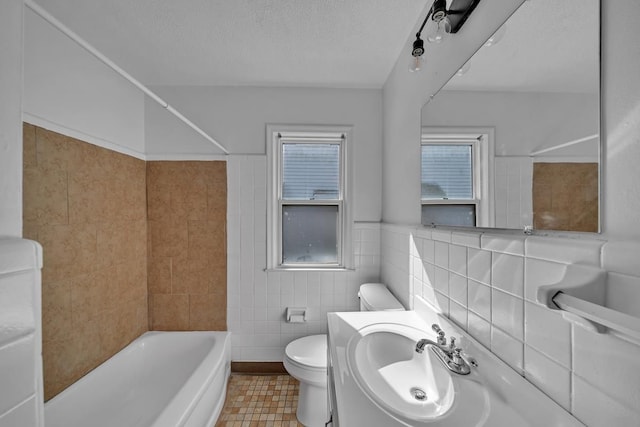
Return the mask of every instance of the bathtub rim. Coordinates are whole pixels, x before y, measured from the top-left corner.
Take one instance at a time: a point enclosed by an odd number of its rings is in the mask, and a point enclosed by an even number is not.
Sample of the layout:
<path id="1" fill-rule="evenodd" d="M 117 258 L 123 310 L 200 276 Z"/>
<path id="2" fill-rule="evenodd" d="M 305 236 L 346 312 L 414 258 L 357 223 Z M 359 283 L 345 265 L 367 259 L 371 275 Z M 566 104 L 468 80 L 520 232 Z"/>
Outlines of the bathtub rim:
<path id="1" fill-rule="evenodd" d="M 191 416 L 198 406 L 209 387 L 214 381 L 219 373 L 224 375 L 221 398 L 217 400 L 213 413 L 221 411 L 226 397 L 226 387 L 230 374 L 230 358 L 231 332 L 227 331 L 149 331 L 143 335 L 180 334 L 184 333 L 218 337 L 223 335 L 222 346 L 214 346 L 192 372 L 180 389 L 181 392 L 195 382 L 197 386 L 194 396 L 182 412 L 171 414 L 171 410 L 184 404 L 183 398 L 186 393 L 179 393 L 174 396 L 163 410 L 159 412 L 152 424 L 155 427 L 159 420 L 158 427 L 169 425 L 176 427 L 181 427 L 188 423 Z M 202 375 L 207 368 L 209 370 L 204 381 L 194 381 L 194 379 L 202 378 Z M 166 418 L 170 418 L 172 422 L 168 425 Z M 206 364 L 212 359 L 213 365 Z M 179 415 L 176 420 L 175 414 Z"/>
<path id="2" fill-rule="evenodd" d="M 80 387 L 92 379 L 92 375 L 101 368 L 109 369 L 111 365 L 118 363 L 120 359 L 127 357 L 132 352 L 139 351 L 139 347 L 151 338 L 164 335 L 198 335 L 214 337 L 216 342 L 196 365 L 166 405 L 158 411 L 157 416 L 151 420 L 150 427 L 155 426 L 158 421 L 163 421 L 167 418 L 178 419 L 176 427 L 184 425 L 188 421 L 190 416 L 201 401 L 203 395 L 218 373 L 224 374 L 223 386 L 219 397 L 214 405 L 212 401 L 213 416 L 217 417 L 221 411 L 226 397 L 226 388 L 230 374 L 231 350 L 231 331 L 147 331 L 137 337 L 115 354 L 88 372 L 55 396 L 44 403 L 44 418 L 46 423 L 48 411 L 55 410 L 57 405 L 63 405 L 75 388 Z M 197 378 L 202 372 L 205 366 L 205 362 L 213 360 L 214 356 L 219 356 L 214 360 L 212 366 L 206 368 L 210 370 L 199 386 L 195 387 L 196 392 L 192 397 L 191 401 L 187 402 L 182 413 L 177 416 L 169 412 L 179 406 L 181 401 L 185 405 L 181 392 Z"/>

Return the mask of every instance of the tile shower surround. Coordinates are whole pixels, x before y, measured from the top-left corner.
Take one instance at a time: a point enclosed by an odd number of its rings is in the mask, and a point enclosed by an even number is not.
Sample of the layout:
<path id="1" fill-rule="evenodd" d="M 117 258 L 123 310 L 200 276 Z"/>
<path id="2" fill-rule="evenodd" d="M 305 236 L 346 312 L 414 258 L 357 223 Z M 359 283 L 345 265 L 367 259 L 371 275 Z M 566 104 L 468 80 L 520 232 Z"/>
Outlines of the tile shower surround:
<path id="1" fill-rule="evenodd" d="M 221 161 L 193 162 L 154 161 L 147 162 L 148 244 L 148 262 L 149 326 L 151 330 L 226 330 L 226 182 L 226 163 Z"/>
<path id="2" fill-rule="evenodd" d="M 24 237 L 38 241 L 43 245 L 44 265 L 42 272 L 44 385 L 46 399 L 51 398 L 122 348 L 148 329 L 152 308 L 163 309 L 162 315 L 155 318 L 157 328 L 174 329 L 224 329 L 226 313 L 226 283 L 224 237 L 226 184 L 223 162 L 175 162 L 171 166 L 147 165 L 143 161 L 24 123 L 24 164 L 23 219 Z M 194 185 L 195 191 L 184 191 L 185 180 L 201 183 L 202 173 L 216 182 L 208 186 Z M 220 243 L 211 247 L 203 238 L 217 238 Z M 170 186 L 164 179 L 165 172 L 175 180 Z M 169 270 L 163 270 L 162 260 L 169 259 Z M 148 208 L 146 191 L 159 198 L 152 197 Z M 182 232 L 172 234 L 169 224 Z M 211 272 L 211 265 L 216 271 L 206 279 L 201 278 Z M 223 261 L 208 263 L 214 257 Z M 203 163 L 223 163 L 214 166 Z M 186 268 L 190 275 L 183 276 Z"/>
<path id="3" fill-rule="evenodd" d="M 30 125 L 24 124 L 23 230 L 25 238 L 36 240 L 43 246 L 42 299 L 44 386 L 45 399 L 51 398 L 147 330 L 146 247 L 147 235 L 145 189 L 145 165 L 143 161 Z"/>
<path id="4" fill-rule="evenodd" d="M 621 297 L 618 301 L 610 301 L 640 314 L 640 308 L 633 308 L 637 303 L 637 287 L 640 282 L 640 268 L 634 258 L 640 250 L 640 244 L 630 243 L 456 232 L 384 224 L 381 233 L 382 279 L 406 305 L 410 305 L 414 297 L 421 297 L 434 305 L 515 370 L 588 426 L 637 425 L 640 419 L 640 347 L 610 334 L 596 334 L 567 322 L 558 312 L 536 303 L 535 294 L 538 286 L 557 282 L 561 278 L 565 264 L 577 263 L 602 267 L 609 272 L 609 283 Z"/>

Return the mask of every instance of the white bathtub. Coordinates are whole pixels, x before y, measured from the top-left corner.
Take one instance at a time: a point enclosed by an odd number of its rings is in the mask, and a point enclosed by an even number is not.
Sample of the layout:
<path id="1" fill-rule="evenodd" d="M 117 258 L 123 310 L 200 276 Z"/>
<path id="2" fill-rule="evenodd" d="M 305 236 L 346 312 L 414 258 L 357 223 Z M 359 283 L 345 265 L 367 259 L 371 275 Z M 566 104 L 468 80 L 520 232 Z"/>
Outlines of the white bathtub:
<path id="1" fill-rule="evenodd" d="M 230 332 L 146 332 L 118 353 L 45 404 L 45 426 L 52 427 L 211 427 L 215 423 L 224 403 L 227 383 L 230 373 Z"/>

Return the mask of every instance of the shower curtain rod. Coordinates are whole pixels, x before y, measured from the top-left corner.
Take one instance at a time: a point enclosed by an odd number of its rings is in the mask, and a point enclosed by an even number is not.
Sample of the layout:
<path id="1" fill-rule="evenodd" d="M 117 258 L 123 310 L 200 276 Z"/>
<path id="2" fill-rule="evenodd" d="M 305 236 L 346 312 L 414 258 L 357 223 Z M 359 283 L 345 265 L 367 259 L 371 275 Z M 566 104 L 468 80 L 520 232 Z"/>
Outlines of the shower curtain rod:
<path id="1" fill-rule="evenodd" d="M 556 145 L 542 149 L 530 152 L 530 156 L 534 156 L 540 154 L 552 151 L 574 145 L 580 143 L 588 141 L 599 137 L 599 134 L 595 134 L 580 138 Z"/>
<path id="2" fill-rule="evenodd" d="M 147 87 L 124 70 L 67 27 L 32 0 L 24 0 L 25 5 L 76 43 L 140 90 L 147 96 L 155 101 L 161 106 L 218 148 L 223 151 L 226 155 L 230 154 L 228 150 L 191 121 L 170 105 Z"/>

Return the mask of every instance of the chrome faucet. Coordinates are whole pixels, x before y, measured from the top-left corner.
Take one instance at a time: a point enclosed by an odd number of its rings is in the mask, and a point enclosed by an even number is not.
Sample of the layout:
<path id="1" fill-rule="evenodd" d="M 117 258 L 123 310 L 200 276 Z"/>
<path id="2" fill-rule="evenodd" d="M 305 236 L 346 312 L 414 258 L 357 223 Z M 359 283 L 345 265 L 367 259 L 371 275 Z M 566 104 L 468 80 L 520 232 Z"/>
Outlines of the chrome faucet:
<path id="1" fill-rule="evenodd" d="M 470 373 L 470 367 L 469 365 L 462 356 L 462 349 L 456 346 L 455 341 L 455 337 L 451 337 L 448 346 L 444 331 L 437 324 L 433 324 L 432 328 L 438 335 L 436 343 L 429 339 L 422 339 L 417 342 L 415 350 L 418 353 L 423 353 L 425 347 L 429 345 L 441 361 L 449 370 L 458 374 L 465 375 Z"/>
<path id="2" fill-rule="evenodd" d="M 439 344 L 438 343 L 428 339 L 422 339 L 417 342 L 415 351 L 418 353 L 423 353 L 425 347 L 428 345 L 434 346 L 444 351 L 448 351 L 448 347 L 447 346 L 443 346 Z"/>
<path id="3" fill-rule="evenodd" d="M 416 347 L 416 352 L 422 353 L 427 345 L 431 345 L 439 348 L 444 351 L 448 351 L 451 349 L 447 345 L 447 341 L 445 337 L 445 332 L 441 330 L 441 329 L 437 324 L 433 324 L 432 329 L 438 334 L 437 339 L 437 343 L 429 339 L 422 339 L 417 342 Z M 452 338 L 453 342 L 455 342 L 455 338 Z"/>

